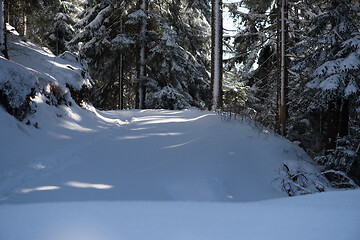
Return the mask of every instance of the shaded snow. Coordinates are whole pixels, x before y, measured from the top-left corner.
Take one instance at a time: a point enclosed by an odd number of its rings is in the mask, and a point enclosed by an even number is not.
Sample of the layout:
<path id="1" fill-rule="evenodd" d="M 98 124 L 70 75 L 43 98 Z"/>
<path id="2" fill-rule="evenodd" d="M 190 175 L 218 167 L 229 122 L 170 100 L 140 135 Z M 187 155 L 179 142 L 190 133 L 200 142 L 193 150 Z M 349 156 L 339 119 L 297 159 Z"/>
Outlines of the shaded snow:
<path id="1" fill-rule="evenodd" d="M 309 195 L 300 197 L 248 203 L 229 204 L 219 203 L 169 202 L 81 202 L 36 204 L 0 206 L 0 239 L 17 240 L 62 240 L 66 239 L 89 240 L 116 240 L 120 239 L 135 240 L 141 239 L 156 240 L 166 240 L 170 239 L 179 240 L 187 239 L 208 240 L 231 239 L 264 240 L 274 239 L 279 240 L 302 240 L 306 239 L 347 240 L 357 240 L 359 236 L 360 209 L 358 203 L 360 196 L 360 190 L 353 190 Z"/>
<path id="2" fill-rule="evenodd" d="M 11 107 L 16 108 L 23 104 L 26 100 L 27 96 L 31 94 L 31 89 L 35 87 L 35 84 L 38 80 L 36 76 L 24 67 L 14 62 L 9 61 L 2 57 L 0 57 L 0 89 L 8 96 L 12 96 L 9 99 L 9 103 Z"/>

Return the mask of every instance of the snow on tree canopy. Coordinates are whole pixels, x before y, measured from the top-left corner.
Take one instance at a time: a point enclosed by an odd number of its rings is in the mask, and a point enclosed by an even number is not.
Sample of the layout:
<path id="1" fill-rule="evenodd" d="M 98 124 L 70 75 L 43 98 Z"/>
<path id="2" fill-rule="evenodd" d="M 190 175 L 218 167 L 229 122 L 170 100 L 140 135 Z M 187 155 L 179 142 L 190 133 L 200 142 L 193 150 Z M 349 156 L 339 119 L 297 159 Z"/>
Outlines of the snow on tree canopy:
<path id="1" fill-rule="evenodd" d="M 323 81 L 319 84 L 319 89 L 320 87 L 323 91 L 332 90 L 336 90 L 339 86 L 340 85 L 339 81 L 340 75 L 336 74 L 337 75 L 333 75 Z"/>
<path id="2" fill-rule="evenodd" d="M 141 19 L 143 19 L 147 18 L 147 14 L 141 9 L 140 9 L 136 11 L 135 11 L 132 13 L 128 15 L 129 20 L 125 23 L 128 24 L 133 25 L 138 23 Z"/>
<path id="3" fill-rule="evenodd" d="M 344 47 L 348 46 L 352 47 L 356 49 L 360 49 L 360 35 L 359 33 L 355 33 L 353 38 L 351 38 L 346 41 L 342 43 L 342 47 Z"/>
<path id="4" fill-rule="evenodd" d="M 349 72 L 347 71 L 359 69 L 360 61 L 358 53 L 354 52 L 352 53 L 341 61 L 340 64 L 340 71 L 345 72 Z"/>
<path id="5" fill-rule="evenodd" d="M 96 17 L 96 11 L 99 9 L 97 8 L 99 7 L 95 6 L 92 8 L 86 13 L 87 15 L 78 22 L 75 26 L 76 27 L 80 27 L 78 28 L 84 27 L 89 24 L 90 21 Z"/>
<path id="6" fill-rule="evenodd" d="M 126 36 L 126 34 L 118 34 L 111 42 L 113 48 L 120 49 L 124 49 L 131 45 L 136 43 L 131 39 Z"/>
<path id="7" fill-rule="evenodd" d="M 183 109 L 191 107 L 191 106 L 188 102 L 188 98 L 191 98 L 191 96 L 186 96 L 186 97 L 175 89 L 169 86 L 166 86 L 159 91 L 148 94 L 146 100 L 146 104 L 147 106 L 151 106 L 154 108 L 177 109 Z"/>
<path id="8" fill-rule="evenodd" d="M 353 79 L 351 73 L 359 69 L 360 61 L 358 52 L 351 52 L 348 56 L 344 58 L 340 58 L 335 60 L 326 62 L 316 69 L 313 75 L 314 79 L 305 85 L 310 88 L 317 88 L 323 91 L 343 92 L 343 96 L 347 97 L 358 92 L 359 88 Z"/>
<path id="9" fill-rule="evenodd" d="M 347 97 L 357 93 L 358 91 L 359 93 L 359 87 L 356 83 L 355 79 L 351 79 L 345 90 L 345 97 Z"/>
<path id="10" fill-rule="evenodd" d="M 99 28 L 106 17 L 106 16 L 112 9 L 111 5 L 109 5 L 109 6 L 99 12 L 99 13 L 93 21 L 88 25 L 86 26 L 92 29 L 96 29 Z"/>

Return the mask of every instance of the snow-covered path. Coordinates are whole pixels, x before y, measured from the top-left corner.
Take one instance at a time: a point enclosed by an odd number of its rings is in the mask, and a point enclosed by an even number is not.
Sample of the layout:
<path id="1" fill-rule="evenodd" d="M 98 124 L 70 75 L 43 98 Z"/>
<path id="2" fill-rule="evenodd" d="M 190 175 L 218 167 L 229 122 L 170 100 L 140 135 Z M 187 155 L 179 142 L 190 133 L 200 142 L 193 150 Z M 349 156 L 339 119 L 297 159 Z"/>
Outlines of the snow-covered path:
<path id="1" fill-rule="evenodd" d="M 20 174 L 28 174 L 29 178 L 20 179 L 24 182 L 16 188 L 2 203 L 24 203 L 103 200 L 141 200 L 164 201 L 179 200 L 208 201 L 250 201 L 284 197 L 284 193 L 272 186 L 272 182 L 283 160 L 296 157 L 297 148 L 279 137 L 274 137 L 268 133 L 253 129 L 249 125 L 223 121 L 217 114 L 195 110 L 179 111 L 156 110 L 99 112 L 94 110 L 95 114 L 87 122 L 77 121 L 77 125 L 68 119 L 61 120 L 74 127 L 61 135 L 59 129 L 45 132 L 48 138 L 45 154 L 40 152 L 44 149 L 44 145 L 34 143 L 30 152 L 35 152 L 37 156 L 28 163 L 33 169 Z M 51 128 L 51 123 L 47 123 L 46 128 Z"/>
<path id="2" fill-rule="evenodd" d="M 40 129 L 17 122 L 0 108 L 0 131 L 5 134 L 1 138 L 0 199 L 0 240 L 63 240 L 67 239 L 90 240 L 147 239 L 151 240 L 186 239 L 204 239 L 209 240 L 232 239 L 263 240 L 274 239 L 328 239 L 357 240 L 360 233 L 359 190 L 332 192 L 289 198 L 272 183 L 283 160 L 308 160 L 301 150 L 295 145 L 269 133 L 252 127 L 244 122 L 229 122 L 221 120 L 220 116 L 214 113 L 195 110 L 177 111 L 156 110 L 100 112 L 94 109 L 86 110 L 75 107 L 55 109 L 39 103 L 37 115 L 29 120 L 39 123 Z M 55 117 L 54 111 L 62 113 L 62 117 Z"/>

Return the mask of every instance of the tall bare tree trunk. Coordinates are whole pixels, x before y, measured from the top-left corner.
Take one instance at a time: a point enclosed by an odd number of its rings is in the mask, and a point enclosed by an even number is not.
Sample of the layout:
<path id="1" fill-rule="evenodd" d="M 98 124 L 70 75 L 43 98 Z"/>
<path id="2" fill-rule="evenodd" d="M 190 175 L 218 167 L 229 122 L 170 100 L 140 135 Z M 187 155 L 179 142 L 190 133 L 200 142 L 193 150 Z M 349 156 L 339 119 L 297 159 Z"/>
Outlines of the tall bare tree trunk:
<path id="1" fill-rule="evenodd" d="M 26 36 L 27 32 L 27 18 L 26 14 L 27 4 L 28 3 L 24 2 L 23 11 L 23 36 Z"/>
<path id="2" fill-rule="evenodd" d="M 288 14 L 287 9 L 287 0 L 277 0 L 277 12 L 278 16 L 277 33 L 277 49 L 278 61 L 277 66 L 278 72 L 277 76 L 278 88 L 277 94 L 278 104 L 278 130 L 281 135 L 286 136 L 287 107 L 287 96 L 288 74 L 287 67 L 288 63 L 286 55 L 287 39 L 288 32 L 287 23 Z"/>
<path id="3" fill-rule="evenodd" d="M 222 39 L 223 34 L 222 17 L 222 0 L 212 0 L 212 24 L 211 22 L 212 30 L 212 42 L 211 65 L 211 82 L 212 104 L 211 109 L 214 111 L 222 108 L 222 85 L 223 79 L 222 74 L 223 68 L 222 64 L 223 60 Z"/>
<path id="4" fill-rule="evenodd" d="M 146 57 L 146 42 L 145 40 L 147 28 L 147 24 L 148 20 L 146 16 L 145 18 L 142 19 L 140 26 L 141 44 L 139 54 L 139 66 L 138 77 L 139 81 L 138 86 L 138 108 L 141 109 L 145 108 L 145 93 L 144 78 L 146 75 L 146 67 L 145 63 Z M 140 8 L 146 15 L 147 17 L 147 12 L 148 4 L 147 0 L 140 0 Z"/>
<path id="5" fill-rule="evenodd" d="M 0 54 L 6 58 L 7 59 L 9 59 L 7 47 L 6 31 L 5 14 L 5 0 L 0 0 Z"/>
<path id="6" fill-rule="evenodd" d="M 120 50 L 119 57 L 119 109 L 122 110 L 124 105 L 123 102 L 123 89 L 124 91 L 123 83 L 123 79 L 124 75 L 123 72 L 124 68 L 123 63 L 123 55 L 122 50 Z M 120 33 L 123 33 L 123 22 L 122 17 L 121 15 L 120 26 Z"/>

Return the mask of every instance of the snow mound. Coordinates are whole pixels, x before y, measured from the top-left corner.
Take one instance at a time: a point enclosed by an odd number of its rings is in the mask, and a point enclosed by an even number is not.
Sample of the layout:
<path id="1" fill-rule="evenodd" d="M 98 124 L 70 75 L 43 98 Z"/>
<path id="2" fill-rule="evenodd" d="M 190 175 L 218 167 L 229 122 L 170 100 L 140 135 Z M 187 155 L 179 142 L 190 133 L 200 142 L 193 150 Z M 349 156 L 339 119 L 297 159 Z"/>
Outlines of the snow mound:
<path id="1" fill-rule="evenodd" d="M 11 96 L 9 103 L 13 108 L 19 107 L 26 99 L 31 93 L 31 89 L 35 87 L 35 83 L 37 82 L 37 77 L 24 67 L 16 63 L 9 61 L 2 57 L 0 57 L 0 88 L 6 95 Z"/>
<path id="2" fill-rule="evenodd" d="M 84 86 L 90 88 L 92 84 L 92 81 L 88 73 L 86 62 L 82 60 L 74 54 L 69 52 L 64 53 L 58 57 L 53 54 L 47 49 L 39 46 L 16 36 L 10 35 L 8 46 L 9 48 L 9 55 L 11 60 L 21 65 L 26 66 L 26 68 L 32 71 L 40 79 L 55 83 L 60 86 L 64 86 L 68 85 L 79 91 Z"/>
<path id="3" fill-rule="evenodd" d="M 3 203 L 20 203 L 102 200 L 143 201 L 200 201 L 223 202 L 246 202 L 284 197 L 288 195 L 274 181 L 279 175 L 279 170 L 283 167 L 284 161 L 293 161 L 316 176 L 319 171 L 315 165 L 311 168 L 306 168 L 305 163 L 313 161 L 298 146 L 268 131 L 257 129 L 246 122 L 226 122 L 216 113 L 192 109 L 180 111 L 152 110 L 142 110 L 101 112 L 90 106 L 83 110 L 77 106 L 60 106 L 56 108 L 44 103 L 42 96 L 35 96 L 34 101 L 37 105 L 38 113 L 28 119 L 33 123 L 38 122 L 39 129 L 23 124 L 9 123 L 6 118 L 1 118 L 0 131 L 8 133 L 13 138 L 2 138 L 0 148 L 3 160 L 0 165 L 0 197 Z M 328 189 L 325 182 L 324 188 Z"/>
<path id="4" fill-rule="evenodd" d="M 20 120 L 23 120 L 29 112 L 35 113 L 37 105 L 34 101 L 35 94 L 47 98 L 43 101 L 50 105 L 58 106 L 63 104 L 67 105 L 71 105 L 74 101 L 79 104 L 86 99 L 88 90 L 92 85 L 92 81 L 88 72 L 87 64 L 76 55 L 67 51 L 58 57 L 54 56 L 49 50 L 40 47 L 16 35 L 12 34 L 9 39 L 9 51 L 10 61 L 0 57 L 0 104 L 4 106 L 8 112 Z"/>
<path id="5" fill-rule="evenodd" d="M 37 81 L 37 77 L 24 67 L 11 61 L 9 61 L 2 57 L 0 57 L 0 104 L 4 106 L 9 112 L 21 120 L 23 118 L 27 109 L 26 105 L 35 87 Z"/>

